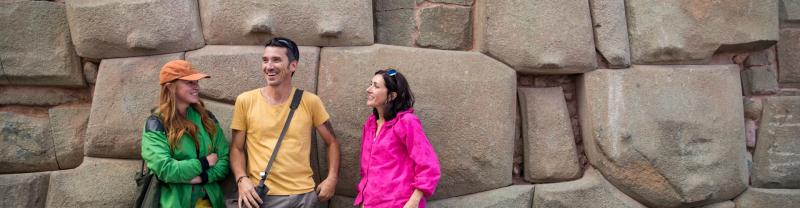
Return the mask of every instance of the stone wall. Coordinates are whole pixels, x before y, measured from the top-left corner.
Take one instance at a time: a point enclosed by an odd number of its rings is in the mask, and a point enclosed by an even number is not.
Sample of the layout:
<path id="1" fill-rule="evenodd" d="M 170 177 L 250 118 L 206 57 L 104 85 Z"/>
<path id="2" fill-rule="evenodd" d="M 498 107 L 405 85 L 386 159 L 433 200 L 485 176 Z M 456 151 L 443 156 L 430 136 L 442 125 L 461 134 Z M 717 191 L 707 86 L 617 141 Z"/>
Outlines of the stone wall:
<path id="1" fill-rule="evenodd" d="M 227 130 L 236 94 L 265 85 L 258 65 L 266 39 L 282 36 L 294 39 L 300 46 L 301 59 L 294 85 L 319 95 L 330 113 L 343 153 L 335 198 L 323 207 L 350 207 L 357 192 L 361 124 L 371 111 L 364 103 L 365 84 L 376 69 L 395 67 L 408 77 L 417 99 L 415 108 L 442 163 L 442 178 L 429 207 L 800 207 L 800 0 L 657 1 L 653 0 L 339 0 L 214 1 L 210 0 L 78 0 L 56 1 L 0 0 L 0 167 L 0 207 L 130 207 L 133 202 L 134 174 L 139 168 L 141 132 L 145 118 L 157 102 L 157 74 L 163 63 L 182 58 L 213 77 L 201 82 L 201 97 Z M 326 173 L 325 148 L 316 146 L 312 166 L 317 173 Z M 228 198 L 236 192 L 230 177 L 223 185 Z"/>

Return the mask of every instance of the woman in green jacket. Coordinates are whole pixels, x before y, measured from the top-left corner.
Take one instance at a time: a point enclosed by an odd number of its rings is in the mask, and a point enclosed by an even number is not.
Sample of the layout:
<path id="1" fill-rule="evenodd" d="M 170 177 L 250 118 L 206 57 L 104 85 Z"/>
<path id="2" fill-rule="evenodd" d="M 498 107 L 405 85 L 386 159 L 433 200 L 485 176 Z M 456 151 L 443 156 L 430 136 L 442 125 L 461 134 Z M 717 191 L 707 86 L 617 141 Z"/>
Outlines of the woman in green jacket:
<path id="1" fill-rule="evenodd" d="M 149 170 L 153 172 L 162 183 L 160 190 L 160 203 L 162 207 L 224 207 L 223 193 L 217 182 L 222 180 L 229 172 L 229 165 L 228 144 L 220 127 L 213 114 L 205 109 L 203 102 L 199 98 L 198 81 L 209 76 L 198 72 L 188 62 L 181 60 L 168 62 L 162 69 L 159 76 L 161 88 L 159 105 L 146 122 L 142 140 L 141 154 Z"/>

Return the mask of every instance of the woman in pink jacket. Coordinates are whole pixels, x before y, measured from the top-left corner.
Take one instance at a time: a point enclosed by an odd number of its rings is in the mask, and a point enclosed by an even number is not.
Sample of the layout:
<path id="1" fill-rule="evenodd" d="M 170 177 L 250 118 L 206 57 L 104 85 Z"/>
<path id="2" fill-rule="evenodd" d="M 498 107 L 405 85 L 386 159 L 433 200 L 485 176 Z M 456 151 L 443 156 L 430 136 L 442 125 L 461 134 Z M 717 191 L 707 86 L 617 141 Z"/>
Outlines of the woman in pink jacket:
<path id="1" fill-rule="evenodd" d="M 440 178 L 440 172 L 439 161 L 433 148 L 427 138 L 419 120 L 414 114 L 413 106 L 414 102 L 413 95 L 407 82 L 402 74 L 393 69 L 377 71 L 373 77 L 370 85 L 367 89 L 367 105 L 373 108 L 373 113 L 365 122 L 362 133 L 361 166 L 360 170 L 361 180 L 358 185 L 359 193 L 355 200 L 354 205 L 368 208 L 373 207 L 404 207 L 408 208 L 425 207 L 425 199 L 433 194 Z"/>

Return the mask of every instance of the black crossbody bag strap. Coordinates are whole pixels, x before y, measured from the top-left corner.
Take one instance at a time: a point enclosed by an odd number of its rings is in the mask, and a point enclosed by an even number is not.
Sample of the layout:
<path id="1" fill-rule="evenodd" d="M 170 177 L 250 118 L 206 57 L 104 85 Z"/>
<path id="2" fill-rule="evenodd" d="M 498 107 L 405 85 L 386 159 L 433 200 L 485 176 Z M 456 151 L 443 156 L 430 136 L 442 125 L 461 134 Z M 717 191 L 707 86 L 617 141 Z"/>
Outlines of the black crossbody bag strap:
<path id="1" fill-rule="evenodd" d="M 266 179 L 269 173 L 277 154 L 279 150 L 286 133 L 291 122 L 295 111 L 299 105 L 302 98 L 303 90 L 299 89 L 296 89 L 295 93 L 292 100 L 290 107 L 290 111 L 284 126 L 283 127 L 275 146 L 270 159 L 261 177 L 259 182 L 258 187 L 263 187 Z"/>

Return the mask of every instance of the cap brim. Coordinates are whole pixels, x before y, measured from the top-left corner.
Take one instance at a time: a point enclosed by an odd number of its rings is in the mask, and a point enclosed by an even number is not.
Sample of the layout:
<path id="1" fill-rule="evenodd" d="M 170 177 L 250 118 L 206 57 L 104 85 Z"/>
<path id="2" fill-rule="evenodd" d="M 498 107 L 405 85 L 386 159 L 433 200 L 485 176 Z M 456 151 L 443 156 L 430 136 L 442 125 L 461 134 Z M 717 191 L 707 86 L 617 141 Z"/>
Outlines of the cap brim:
<path id="1" fill-rule="evenodd" d="M 206 78 L 210 78 L 210 76 L 202 73 L 198 73 L 186 76 L 177 79 L 185 80 L 194 81 Z"/>

